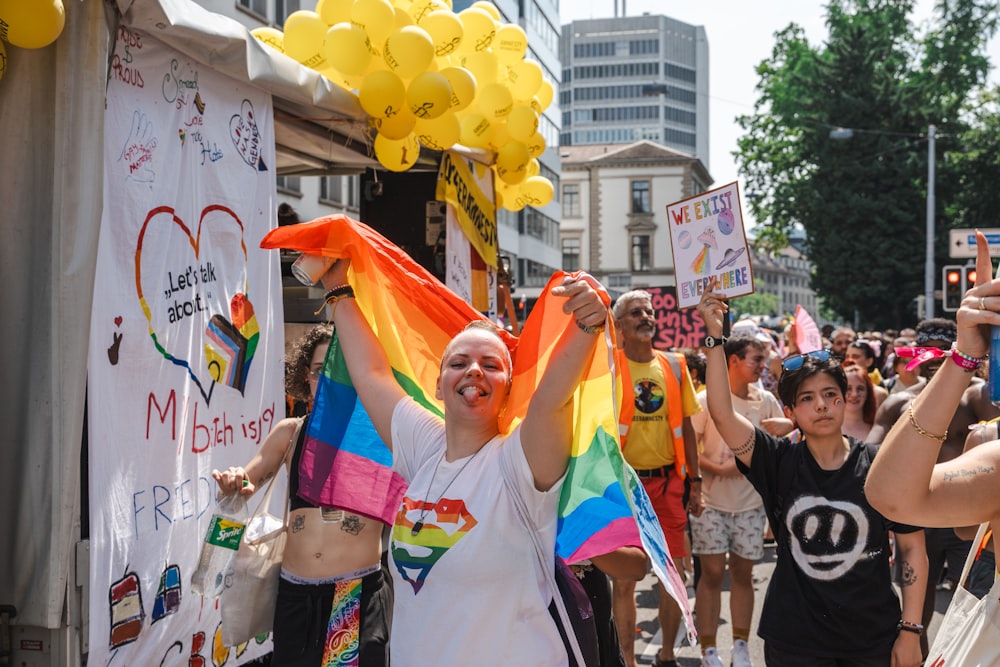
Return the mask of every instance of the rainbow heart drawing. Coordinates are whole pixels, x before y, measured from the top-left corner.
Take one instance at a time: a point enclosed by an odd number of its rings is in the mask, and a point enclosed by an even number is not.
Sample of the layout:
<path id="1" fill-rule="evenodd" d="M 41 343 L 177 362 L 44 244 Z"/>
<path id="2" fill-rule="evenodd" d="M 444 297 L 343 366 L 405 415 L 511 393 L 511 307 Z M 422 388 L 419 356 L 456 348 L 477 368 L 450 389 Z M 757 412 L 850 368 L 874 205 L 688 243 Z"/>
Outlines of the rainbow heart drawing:
<path id="1" fill-rule="evenodd" d="M 244 237 L 245 227 L 237 214 L 223 205 L 209 205 L 202 209 L 194 234 L 172 206 L 160 206 L 149 211 L 138 234 L 135 256 L 135 275 L 137 296 L 147 321 L 149 334 L 156 349 L 167 361 L 184 369 L 207 404 L 217 383 L 243 392 L 260 337 L 260 328 L 251 302 L 247 296 L 247 252 Z M 204 359 L 192 358 L 198 352 L 203 352 Z M 157 248 L 156 253 L 143 250 L 151 247 Z"/>

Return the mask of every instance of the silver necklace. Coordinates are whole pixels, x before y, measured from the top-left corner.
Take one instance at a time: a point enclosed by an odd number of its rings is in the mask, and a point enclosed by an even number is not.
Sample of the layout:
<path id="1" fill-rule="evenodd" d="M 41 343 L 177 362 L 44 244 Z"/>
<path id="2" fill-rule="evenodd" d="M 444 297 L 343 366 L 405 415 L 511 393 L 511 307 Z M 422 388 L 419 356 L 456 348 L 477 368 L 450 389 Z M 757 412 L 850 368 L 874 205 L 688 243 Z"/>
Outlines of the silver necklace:
<path id="1" fill-rule="evenodd" d="M 415 522 L 411 530 L 411 536 L 417 536 L 424 526 L 424 520 L 432 507 L 436 506 L 450 487 L 477 455 L 486 446 L 485 444 L 472 455 L 469 458 L 447 484 L 434 502 L 428 505 L 427 500 L 438 470 L 445 457 L 446 452 L 443 452 L 437 463 L 427 488 L 423 502 L 424 506 L 421 510 L 417 522 Z"/>

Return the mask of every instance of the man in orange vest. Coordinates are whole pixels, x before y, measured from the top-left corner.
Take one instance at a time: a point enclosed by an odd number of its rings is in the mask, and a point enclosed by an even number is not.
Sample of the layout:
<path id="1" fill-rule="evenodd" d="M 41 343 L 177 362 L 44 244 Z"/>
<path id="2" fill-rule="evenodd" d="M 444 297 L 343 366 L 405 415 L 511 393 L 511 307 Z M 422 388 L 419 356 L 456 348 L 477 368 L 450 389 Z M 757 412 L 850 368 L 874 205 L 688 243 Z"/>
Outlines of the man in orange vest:
<path id="1" fill-rule="evenodd" d="M 701 412 L 683 354 L 657 352 L 652 344 L 656 334 L 656 319 L 649 292 L 634 289 L 618 298 L 612 311 L 623 348 L 619 353 L 616 365 L 621 379 L 622 401 L 619 423 L 624 458 L 636 471 L 651 501 L 665 535 L 668 548 L 678 570 L 682 571 L 681 559 L 688 555 L 685 541 L 688 510 L 697 517 L 701 512 L 702 506 L 697 444 L 689 415 Z M 613 610 L 626 665 L 636 667 L 634 645 L 636 621 L 635 580 L 613 579 Z M 658 615 L 663 638 L 663 644 L 653 666 L 676 667 L 673 644 L 682 618 L 680 609 L 660 585 Z M 687 509 L 684 504 L 685 480 L 690 489 Z"/>

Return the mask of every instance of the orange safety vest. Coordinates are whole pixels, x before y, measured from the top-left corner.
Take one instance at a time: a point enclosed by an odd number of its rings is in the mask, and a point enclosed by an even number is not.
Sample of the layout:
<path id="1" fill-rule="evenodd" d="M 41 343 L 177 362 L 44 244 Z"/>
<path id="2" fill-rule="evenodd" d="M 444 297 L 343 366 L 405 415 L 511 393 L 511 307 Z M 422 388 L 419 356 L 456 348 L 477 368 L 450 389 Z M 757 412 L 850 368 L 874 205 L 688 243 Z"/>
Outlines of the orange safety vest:
<path id="1" fill-rule="evenodd" d="M 669 426 L 673 440 L 675 456 L 675 469 L 680 476 L 684 476 L 686 463 L 683 436 L 683 406 L 682 381 L 689 381 L 686 360 L 682 353 L 670 353 L 654 350 L 655 357 L 660 363 L 664 374 Z M 616 353 L 616 363 L 618 367 L 617 381 L 621 382 L 620 389 L 621 403 L 619 413 L 619 430 L 622 449 L 626 446 L 628 432 L 635 412 L 635 402 L 629 364 L 623 350 L 619 349 Z"/>

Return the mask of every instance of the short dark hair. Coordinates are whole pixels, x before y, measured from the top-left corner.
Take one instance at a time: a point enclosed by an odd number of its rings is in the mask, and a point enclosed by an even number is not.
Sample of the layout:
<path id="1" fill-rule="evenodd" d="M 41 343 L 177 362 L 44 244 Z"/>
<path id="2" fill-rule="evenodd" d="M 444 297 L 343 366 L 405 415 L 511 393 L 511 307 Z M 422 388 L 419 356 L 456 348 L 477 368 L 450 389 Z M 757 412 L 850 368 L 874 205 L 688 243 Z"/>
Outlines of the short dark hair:
<path id="1" fill-rule="evenodd" d="M 847 381 L 845 372 L 840 364 L 840 360 L 835 355 L 831 355 L 826 361 L 820 361 L 811 355 L 804 355 L 802 367 L 792 371 L 785 370 L 779 379 L 778 388 L 779 397 L 784 405 L 792 408 L 796 403 L 798 391 L 803 382 L 810 377 L 822 373 L 829 375 L 835 382 L 840 389 L 842 395 L 846 395 L 847 389 Z"/>
<path id="2" fill-rule="evenodd" d="M 763 342 L 758 339 L 753 335 L 747 334 L 736 334 L 729 337 L 724 345 L 724 349 L 727 360 L 730 356 L 737 355 L 742 359 L 746 355 L 748 347 L 752 347 L 761 351 L 766 351 L 767 348 Z"/>

